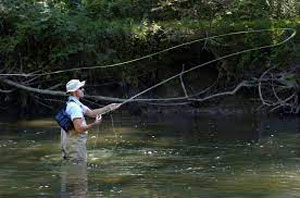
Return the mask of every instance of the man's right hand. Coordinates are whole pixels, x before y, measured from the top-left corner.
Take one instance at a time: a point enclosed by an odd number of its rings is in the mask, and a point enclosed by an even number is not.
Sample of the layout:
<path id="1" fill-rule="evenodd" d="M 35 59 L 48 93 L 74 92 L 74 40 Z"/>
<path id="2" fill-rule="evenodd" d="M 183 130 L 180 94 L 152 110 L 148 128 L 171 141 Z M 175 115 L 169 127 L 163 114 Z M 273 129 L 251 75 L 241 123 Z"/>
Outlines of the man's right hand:
<path id="1" fill-rule="evenodd" d="M 108 106 L 111 112 L 112 111 L 118 109 L 121 105 L 121 103 L 112 103 L 108 105 Z"/>

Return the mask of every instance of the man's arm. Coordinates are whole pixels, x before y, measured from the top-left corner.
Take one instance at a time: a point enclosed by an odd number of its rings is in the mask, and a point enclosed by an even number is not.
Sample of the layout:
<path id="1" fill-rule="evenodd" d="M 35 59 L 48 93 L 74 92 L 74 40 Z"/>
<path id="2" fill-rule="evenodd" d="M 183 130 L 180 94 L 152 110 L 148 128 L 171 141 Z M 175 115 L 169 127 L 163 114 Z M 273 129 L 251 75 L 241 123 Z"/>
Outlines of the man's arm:
<path id="1" fill-rule="evenodd" d="M 100 116 L 96 116 L 96 118 L 94 122 L 89 124 L 84 124 L 83 119 L 81 118 L 75 118 L 73 121 L 75 131 L 79 133 L 85 133 L 88 129 L 101 123 L 101 118 L 102 120 L 101 114 Z"/>
<path id="2" fill-rule="evenodd" d="M 98 115 L 102 115 L 104 113 L 118 109 L 121 105 L 120 103 L 112 103 L 102 108 L 94 109 L 92 110 L 88 109 L 85 114 L 89 117 L 94 118 L 98 117 L 96 116 Z"/>

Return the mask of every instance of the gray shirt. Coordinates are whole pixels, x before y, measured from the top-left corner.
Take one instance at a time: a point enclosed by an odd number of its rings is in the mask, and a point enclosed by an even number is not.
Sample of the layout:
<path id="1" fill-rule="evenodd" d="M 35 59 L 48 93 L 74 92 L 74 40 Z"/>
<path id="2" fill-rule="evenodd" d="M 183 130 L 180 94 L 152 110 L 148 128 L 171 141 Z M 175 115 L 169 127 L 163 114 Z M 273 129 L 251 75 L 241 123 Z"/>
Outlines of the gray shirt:
<path id="1" fill-rule="evenodd" d="M 77 163 L 87 161 L 87 151 L 86 147 L 87 137 L 87 131 L 84 133 L 78 133 L 74 130 L 71 130 L 67 132 L 62 129 L 61 130 L 61 142 L 62 152 L 63 158 L 69 161 Z M 84 116 L 86 112 L 89 108 L 81 103 L 78 99 L 72 96 L 70 96 L 68 102 L 67 101 L 66 111 L 70 116 L 72 121 L 77 118 L 81 118 L 82 119 L 84 123 L 82 124 L 86 124 L 86 121 Z"/>

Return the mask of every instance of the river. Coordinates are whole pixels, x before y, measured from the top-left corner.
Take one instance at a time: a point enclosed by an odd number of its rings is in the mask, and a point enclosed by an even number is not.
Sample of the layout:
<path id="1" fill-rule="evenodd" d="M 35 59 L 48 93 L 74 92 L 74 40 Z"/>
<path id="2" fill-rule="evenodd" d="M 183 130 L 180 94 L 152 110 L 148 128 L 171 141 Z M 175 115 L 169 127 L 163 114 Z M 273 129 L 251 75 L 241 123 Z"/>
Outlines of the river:
<path id="1" fill-rule="evenodd" d="M 1 131 L 0 136 L 0 197 L 231 197 L 294 197 L 300 194 L 300 140 L 299 136 L 300 128 L 299 118 L 274 115 L 270 116 L 246 113 L 228 114 L 203 114 L 193 116 L 176 114 L 166 116 L 161 114 L 146 118 L 142 117 L 123 115 L 114 115 L 105 117 L 102 125 L 89 131 L 88 146 L 88 163 L 86 167 L 66 167 L 60 160 L 60 132 L 55 122 L 50 118 L 12 122 L 0 118 Z"/>

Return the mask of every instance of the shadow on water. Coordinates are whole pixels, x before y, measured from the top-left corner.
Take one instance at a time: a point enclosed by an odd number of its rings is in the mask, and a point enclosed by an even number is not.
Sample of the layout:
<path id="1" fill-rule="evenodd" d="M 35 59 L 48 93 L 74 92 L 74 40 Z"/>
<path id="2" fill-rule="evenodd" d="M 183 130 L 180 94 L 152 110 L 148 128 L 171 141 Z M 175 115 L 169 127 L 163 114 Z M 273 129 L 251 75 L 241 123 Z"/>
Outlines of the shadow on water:
<path id="1" fill-rule="evenodd" d="M 89 132 L 88 142 L 89 158 L 87 166 L 75 165 L 71 164 L 67 165 L 61 162 L 60 151 L 60 133 L 55 123 L 51 120 L 44 119 L 14 123 L 6 122 L 1 122 L 0 155 L 0 196 L 19 197 L 44 196 L 67 197 L 254 197 L 288 197 L 299 195 L 300 173 L 299 161 L 300 163 L 299 118 L 282 117 L 246 114 L 230 115 L 207 115 L 190 116 L 182 114 L 175 115 L 164 115 L 144 118 L 121 115 L 113 115 L 114 124 L 108 115 L 101 126 Z"/>

